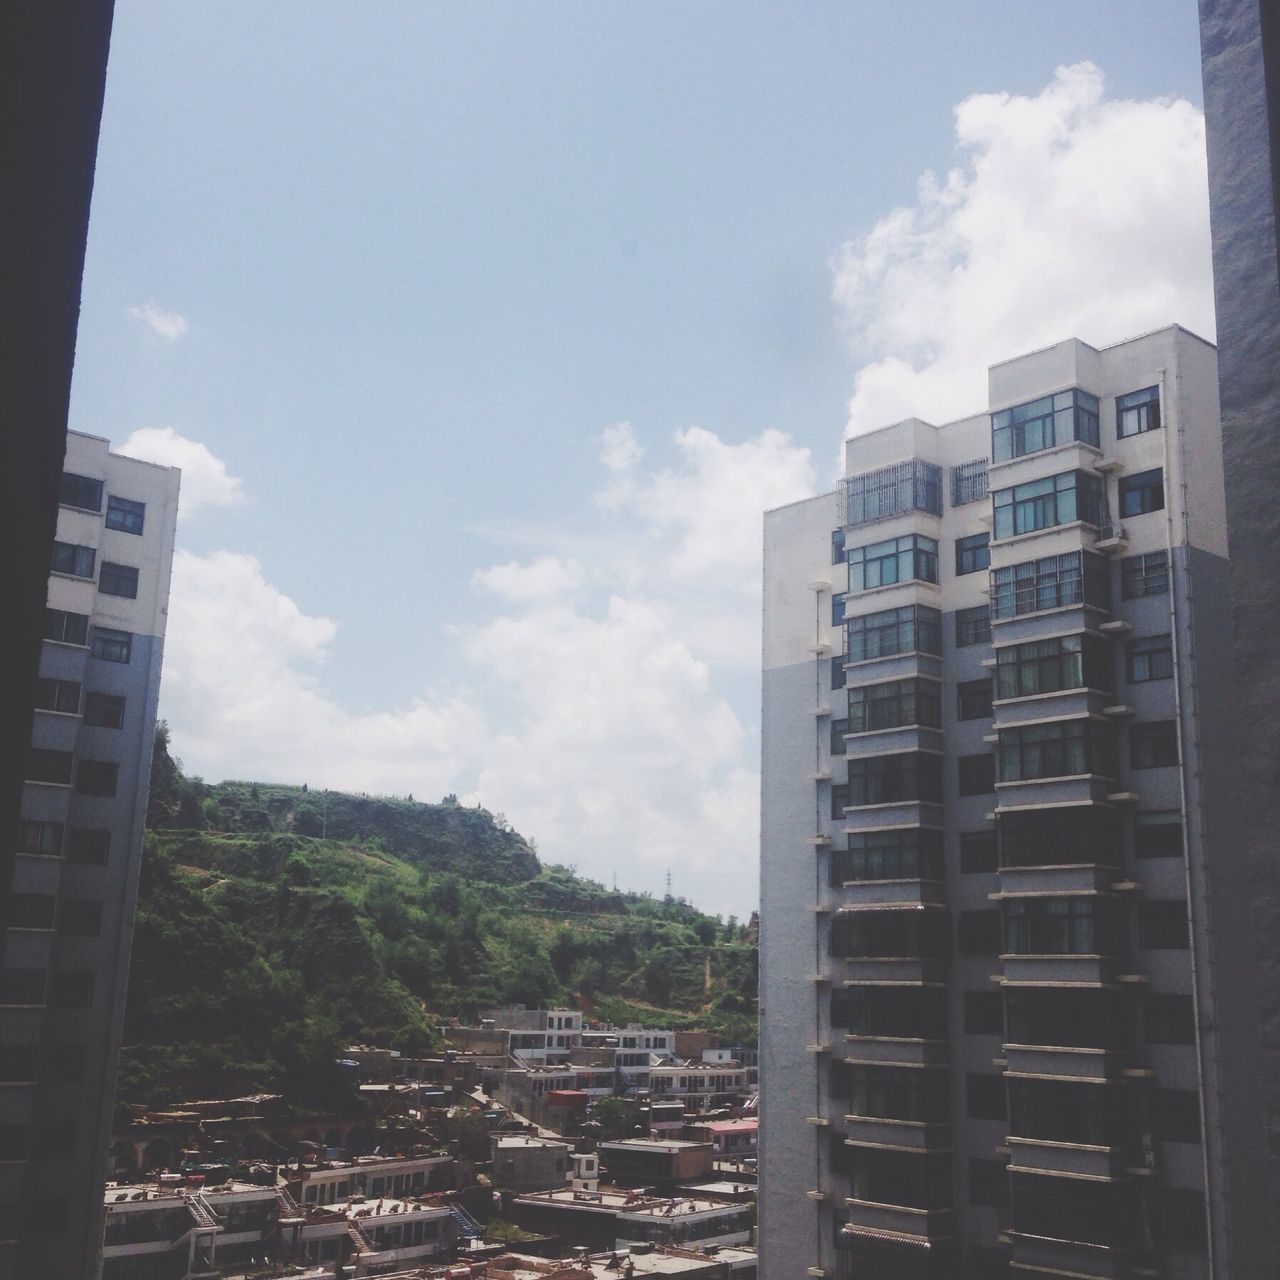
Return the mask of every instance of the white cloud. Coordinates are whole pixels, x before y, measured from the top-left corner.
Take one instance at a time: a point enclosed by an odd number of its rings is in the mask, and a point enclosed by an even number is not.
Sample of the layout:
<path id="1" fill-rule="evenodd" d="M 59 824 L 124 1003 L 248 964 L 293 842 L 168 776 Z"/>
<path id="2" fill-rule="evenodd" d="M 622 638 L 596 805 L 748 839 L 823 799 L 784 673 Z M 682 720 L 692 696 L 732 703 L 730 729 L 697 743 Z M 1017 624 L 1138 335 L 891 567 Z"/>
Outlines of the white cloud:
<path id="1" fill-rule="evenodd" d="M 624 422 L 605 429 L 601 435 L 600 457 L 603 464 L 610 471 L 618 472 L 630 470 L 639 462 L 643 454 L 643 450 L 630 423 Z"/>
<path id="2" fill-rule="evenodd" d="M 835 262 L 834 295 L 864 365 L 858 372 L 849 408 L 847 435 L 914 415 L 939 423 L 976 411 L 985 405 L 987 365 L 1074 335 L 1099 346 L 1177 321 L 1212 339 L 1214 327 L 1203 116 L 1186 100 L 1107 100 L 1101 72 L 1089 62 L 1058 69 L 1053 80 L 1036 98 L 994 92 L 967 97 L 954 111 L 960 163 L 942 179 L 928 172 L 920 180 L 915 204 L 884 216 L 868 234 L 843 246 Z"/>
<path id="3" fill-rule="evenodd" d="M 246 503 L 242 480 L 229 474 L 225 463 L 214 455 L 204 444 L 188 439 L 169 427 L 138 428 L 115 450 L 124 455 L 181 469 L 179 519 L 187 519 L 204 507 L 237 507 Z"/>
<path id="4" fill-rule="evenodd" d="M 525 566 L 515 561 L 473 572 L 472 585 L 485 588 L 512 602 L 530 602 L 555 598 L 574 591 L 583 583 L 582 567 L 574 560 L 564 560 L 554 556 L 543 556 Z"/>
<path id="5" fill-rule="evenodd" d="M 162 309 L 151 302 L 128 308 L 128 315 L 143 322 L 158 336 L 167 341 L 172 342 L 183 336 L 188 330 L 188 321 L 179 313 Z"/>

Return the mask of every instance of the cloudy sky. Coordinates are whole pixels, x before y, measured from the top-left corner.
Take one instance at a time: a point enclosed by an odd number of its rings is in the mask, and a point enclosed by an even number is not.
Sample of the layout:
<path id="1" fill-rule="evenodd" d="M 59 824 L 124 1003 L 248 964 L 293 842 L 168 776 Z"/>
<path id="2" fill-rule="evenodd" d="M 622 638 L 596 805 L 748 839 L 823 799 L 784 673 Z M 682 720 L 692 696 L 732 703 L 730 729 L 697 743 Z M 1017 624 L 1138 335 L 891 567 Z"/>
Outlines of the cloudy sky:
<path id="1" fill-rule="evenodd" d="M 188 768 L 208 778 L 260 778 L 436 799 L 449 791 L 503 813 L 551 859 L 622 887 L 676 892 L 715 912 L 747 914 L 757 899 L 760 512 L 830 486 L 842 436 L 912 413 L 941 422 L 982 407 L 986 364 L 1073 334 L 1098 345 L 1174 321 L 1213 336 L 1195 3 L 1189 0 L 760 3 L 736 0 L 622 6 L 118 0 L 93 210 L 71 424 L 185 471 L 161 707 Z"/>

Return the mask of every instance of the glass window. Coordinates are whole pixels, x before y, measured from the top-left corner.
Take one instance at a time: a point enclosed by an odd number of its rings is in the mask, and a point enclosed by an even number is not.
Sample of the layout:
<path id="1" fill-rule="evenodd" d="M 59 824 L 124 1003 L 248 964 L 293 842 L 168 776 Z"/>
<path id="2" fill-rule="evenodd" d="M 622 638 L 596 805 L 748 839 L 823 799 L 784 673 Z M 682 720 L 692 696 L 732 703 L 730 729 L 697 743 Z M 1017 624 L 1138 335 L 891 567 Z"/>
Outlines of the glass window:
<path id="1" fill-rule="evenodd" d="M 891 728 L 915 725 L 941 727 L 941 707 L 940 686 L 936 681 L 915 677 L 848 689 L 848 732 L 855 734 Z"/>
<path id="2" fill-rule="evenodd" d="M 1001 866 L 1008 867 L 1093 865 L 1118 866 L 1120 857 L 1119 825 L 1115 812 L 1092 807 L 1001 814 L 998 818 L 998 830 Z"/>
<path id="3" fill-rule="evenodd" d="M 846 525 L 853 526 L 874 522 L 913 510 L 920 510 L 941 516 L 942 498 L 941 468 L 917 458 L 903 462 L 847 478 L 845 482 L 846 504 Z"/>
<path id="4" fill-rule="evenodd" d="M 1163 471 L 1159 468 L 1120 478 L 1119 484 L 1119 503 L 1121 518 L 1127 518 L 1163 510 L 1165 506 Z"/>
<path id="5" fill-rule="evenodd" d="M 992 434 L 992 457 L 999 462 L 1073 441 L 1081 441 L 1097 447 L 1099 443 L 1099 403 L 1097 397 L 1077 389 L 1073 389 L 991 414 Z"/>
<path id="6" fill-rule="evenodd" d="M 842 688 L 846 685 L 845 656 L 841 654 L 831 658 L 830 683 L 833 690 Z"/>
<path id="7" fill-rule="evenodd" d="M 844 755 L 846 751 L 845 735 L 849 733 L 849 720 L 845 719 L 832 720 L 830 730 L 830 751 L 833 756 Z"/>
<path id="8" fill-rule="evenodd" d="M 1001 731 L 999 745 L 1000 781 L 1009 782 L 1098 773 L 1104 776 L 1115 776 L 1107 727 L 1077 719 L 1046 724 L 1022 726 Z"/>
<path id="9" fill-rule="evenodd" d="M 1082 472 L 1068 472 L 996 491 L 993 495 L 994 538 L 1001 539 L 1079 521 L 1095 526 L 1103 525 L 1103 489 L 1100 477 Z"/>
<path id="10" fill-rule="evenodd" d="M 105 523 L 107 528 L 138 535 L 143 534 L 145 515 L 145 504 L 113 495 L 108 495 Z"/>
<path id="11" fill-rule="evenodd" d="M 99 727 L 118 729 L 122 728 L 126 701 L 123 697 L 96 692 L 91 692 L 86 696 L 84 712 L 84 723 Z"/>
<path id="12" fill-rule="evenodd" d="M 94 576 L 96 556 L 94 548 L 54 541 L 51 563 L 51 572 L 90 579 Z"/>
<path id="13" fill-rule="evenodd" d="M 831 561 L 833 565 L 842 563 L 845 558 L 845 534 L 843 528 L 836 528 L 831 535 Z"/>
<path id="14" fill-rule="evenodd" d="M 964 1033 L 968 1035 L 1004 1035 L 1003 995 L 998 991 L 966 991 L 963 995 L 963 1017 Z"/>
<path id="15" fill-rule="evenodd" d="M 836 627 L 842 625 L 845 619 L 845 598 L 843 594 L 836 594 L 832 596 L 831 604 L 832 608 L 832 625 Z"/>
<path id="16" fill-rule="evenodd" d="M 25 854 L 48 856 L 59 856 L 62 850 L 63 824 L 59 821 L 23 819 L 21 824 L 19 850 Z"/>
<path id="17" fill-rule="evenodd" d="M 850 882 L 892 880 L 945 879 L 942 852 L 942 832 L 931 828 L 906 828 L 895 830 L 849 834 L 847 850 L 834 850 L 831 856 L 831 883 L 835 888 Z"/>
<path id="18" fill-rule="evenodd" d="M 831 993 L 830 1020 L 833 1026 L 846 1029 L 850 1035 L 915 1039 L 945 1039 L 947 1030 L 946 993 L 938 988 L 903 988 L 857 987 L 836 989 Z"/>
<path id="19" fill-rule="evenodd" d="M 986 531 L 957 539 L 955 545 L 955 573 L 959 576 L 987 569 L 990 564 L 990 555 L 989 546 L 990 536 Z"/>
<path id="20" fill-rule="evenodd" d="M 1180 900 L 1149 900 L 1138 903 L 1139 947 L 1145 950 L 1183 950 L 1189 948 L 1189 927 L 1186 903 Z"/>
<path id="21" fill-rule="evenodd" d="M 1007 953 L 1029 955 L 1089 955 L 1114 953 L 1117 942 L 1114 917 L 1102 916 L 1098 898 L 1090 896 L 1065 898 L 1015 899 L 1006 901 L 1004 907 L 1004 948 Z"/>
<path id="22" fill-rule="evenodd" d="M 988 459 L 981 458 L 950 468 L 951 494 L 951 502 L 953 507 L 981 500 L 988 495 Z"/>
<path id="23" fill-rule="evenodd" d="M 849 1115 L 923 1122 L 944 1121 L 949 1118 L 946 1081 L 937 1073 L 892 1066 L 871 1066 L 838 1062 L 832 1064 L 831 1092 L 847 1101 Z"/>
<path id="24" fill-rule="evenodd" d="M 916 651 L 937 655 L 941 655 L 940 628 L 941 615 L 937 609 L 919 605 L 908 605 L 900 608 L 849 618 L 846 625 L 846 656 L 849 661 L 860 661 L 903 654 Z"/>
<path id="25" fill-rule="evenodd" d="M 1129 683 L 1146 682 L 1173 678 L 1173 668 L 1171 634 L 1140 639 L 1130 642 L 1127 649 L 1127 670 Z"/>
<path id="26" fill-rule="evenodd" d="M 1139 858 L 1181 857 L 1183 853 L 1183 830 L 1180 812 L 1176 810 L 1139 813 L 1134 816 L 1134 853 Z"/>
<path id="27" fill-rule="evenodd" d="M 995 872 L 998 868 L 996 833 L 989 831 L 961 833 L 959 838 L 960 852 L 960 870 L 962 874 Z"/>
<path id="28" fill-rule="evenodd" d="M 92 631 L 91 656 L 97 659 L 122 663 L 130 663 L 132 634 L 126 632 L 95 626 Z"/>
<path id="29" fill-rule="evenodd" d="M 87 615 L 46 608 L 43 638 L 57 642 L 84 646 L 87 642 L 88 624 Z"/>
<path id="30" fill-rule="evenodd" d="M 30 781 L 68 785 L 71 781 L 73 757 L 71 752 L 40 748 L 31 748 L 29 752 L 26 779 Z"/>
<path id="31" fill-rule="evenodd" d="M 895 803 L 926 802 L 941 803 L 941 756 L 912 752 L 892 755 L 851 760 L 848 767 L 849 806 L 861 806 Z"/>
<path id="32" fill-rule="evenodd" d="M 1106 641 L 1091 636 L 1073 635 L 1003 647 L 997 650 L 996 695 L 1001 701 L 1088 687 L 1110 692 L 1112 683 L 1109 669 L 1110 659 Z"/>
<path id="33" fill-rule="evenodd" d="M 1071 552 L 998 568 L 991 573 L 991 608 L 993 618 L 1004 619 L 1083 603 L 1101 608 L 1108 608 L 1110 595 L 1106 562 L 1094 553 Z"/>
<path id="34" fill-rule="evenodd" d="M 830 935 L 830 955 L 842 958 L 886 958 L 891 957 L 944 958 L 949 948 L 946 912 L 937 910 L 878 910 L 839 911 L 833 920 Z"/>
<path id="35" fill-rule="evenodd" d="M 72 827 L 70 834 L 67 853 L 68 861 L 86 865 L 106 865 L 108 858 L 110 835 L 109 830 Z"/>
<path id="36" fill-rule="evenodd" d="M 991 637 L 990 616 L 989 604 L 957 610 L 955 616 L 956 638 L 956 646 L 960 647 L 989 642 Z"/>
<path id="37" fill-rule="evenodd" d="M 35 705 L 37 709 L 64 713 L 73 715 L 79 713 L 81 689 L 80 683 L 76 681 L 39 678 L 37 682 L 37 689 Z"/>
<path id="38" fill-rule="evenodd" d="M 1193 1045 L 1196 1041 L 1196 1031 L 1194 1005 L 1190 995 L 1147 993 L 1143 1000 L 1143 1021 L 1145 1038 L 1149 1044 L 1182 1044 Z"/>
<path id="39" fill-rule="evenodd" d="M 138 590 L 139 570 L 134 567 L 103 561 L 99 578 L 99 590 L 104 593 L 129 598 L 136 598 Z"/>
<path id="40" fill-rule="evenodd" d="M 959 720 L 990 719 L 993 713 L 992 703 L 993 699 L 992 681 L 989 677 L 978 680 L 957 683 L 957 712 Z"/>
<path id="41" fill-rule="evenodd" d="M 76 791 L 82 794 L 105 797 L 112 797 L 116 795 L 118 780 L 118 763 L 93 760 L 79 760 L 76 771 Z"/>
<path id="42" fill-rule="evenodd" d="M 1000 913 L 998 909 L 960 911 L 957 916 L 957 947 L 960 954 L 993 956 L 999 954 L 1001 935 Z"/>
<path id="43" fill-rule="evenodd" d="M 989 794 L 995 790 L 995 757 L 990 751 L 977 754 L 962 756 L 958 758 L 958 775 L 959 795 L 963 796 Z"/>
<path id="44" fill-rule="evenodd" d="M 1130 728 L 1130 764 L 1132 769 L 1142 769 L 1177 765 L 1179 761 L 1176 722 L 1170 720 L 1135 725 Z"/>
<path id="45" fill-rule="evenodd" d="M 849 592 L 853 593 L 902 582 L 918 580 L 934 583 L 938 582 L 938 545 L 936 540 L 915 534 L 849 549 L 848 553 L 849 575 Z"/>
<path id="46" fill-rule="evenodd" d="M 1158 429 L 1162 426 L 1161 418 L 1159 388 L 1152 386 L 1147 388 L 1118 396 L 1116 401 L 1117 437 L 1122 438 Z"/>
<path id="47" fill-rule="evenodd" d="M 1162 550 L 1123 558 L 1121 562 L 1121 574 L 1122 596 L 1126 600 L 1167 593 L 1169 580 L 1167 551 Z"/>
<path id="48" fill-rule="evenodd" d="M 103 486 L 103 482 L 90 477 L 64 472 L 61 477 L 59 499 L 60 505 L 95 512 L 101 512 Z"/>

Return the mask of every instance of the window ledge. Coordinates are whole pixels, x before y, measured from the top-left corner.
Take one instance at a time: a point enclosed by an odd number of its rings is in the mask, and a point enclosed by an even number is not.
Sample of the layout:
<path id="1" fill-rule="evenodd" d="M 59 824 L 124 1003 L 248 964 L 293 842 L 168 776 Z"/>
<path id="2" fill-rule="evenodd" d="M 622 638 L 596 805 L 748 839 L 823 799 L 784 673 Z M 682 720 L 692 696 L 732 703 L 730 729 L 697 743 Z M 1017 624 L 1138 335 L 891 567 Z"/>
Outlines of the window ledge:
<path id="1" fill-rule="evenodd" d="M 844 738 L 863 738 L 886 734 L 903 732 L 915 730 L 924 730 L 941 733 L 942 725 L 930 725 L 917 722 L 912 722 L 906 724 L 863 730 L 845 730 L 843 734 Z"/>
<path id="2" fill-rule="evenodd" d="M 1094 454 L 1098 458 L 1105 456 L 1102 449 L 1085 441 L 1075 439 L 1041 449 L 1027 451 L 1010 458 L 989 462 L 988 466 L 989 488 L 990 489 L 990 473 L 997 471 L 1025 462 L 1030 459 L 1051 458 L 1059 454 L 1078 449 Z"/>
<path id="3" fill-rule="evenodd" d="M 1048 777 L 1002 781 L 997 781 L 996 785 L 997 791 L 1002 788 L 1038 785 L 1048 782 L 1087 781 L 1114 782 L 1114 778 L 1093 773 L 1071 775 L 1053 775 Z"/>
<path id="4" fill-rule="evenodd" d="M 996 707 L 1011 706 L 1033 701 L 1082 693 L 1094 693 L 1106 698 L 1113 698 L 1115 693 L 1085 685 L 1002 699 L 994 699 L 992 705 Z"/>
<path id="5" fill-rule="evenodd" d="M 50 570 L 49 577 L 76 582 L 82 582 L 93 583 L 97 580 L 92 576 L 84 576 L 72 574 L 54 570 Z"/>
<path id="6" fill-rule="evenodd" d="M 31 785 L 52 787 L 69 792 L 72 790 L 73 784 L 69 782 L 67 783 L 62 783 L 36 779 L 23 778 L 24 785 Z"/>
<path id="7" fill-rule="evenodd" d="M 1072 604 L 1056 606 L 1042 610 L 1032 610 L 1007 616 L 998 617 L 993 614 L 991 620 L 993 627 L 1026 621 L 1055 614 L 1063 614 L 1079 610 L 1088 610 L 1102 614 L 1110 614 L 1110 607 L 1081 601 Z M 1111 625 L 1111 623 L 1099 623 L 1099 630 Z"/>
<path id="8" fill-rule="evenodd" d="M 872 663 L 891 661 L 897 659 L 922 658 L 929 658 L 941 662 L 941 655 L 914 649 L 898 653 L 879 655 L 865 658 L 851 659 L 844 655 L 846 659 L 843 665 L 846 669 L 868 665 Z"/>
<path id="9" fill-rule="evenodd" d="M 1081 520 L 1048 526 L 1044 528 L 1011 535 L 1000 538 L 992 537 L 990 546 L 1002 548 L 1051 534 L 1076 530 L 1091 531 L 1099 535 L 1102 527 Z M 998 568 L 1003 566 L 993 566 Z"/>
<path id="10" fill-rule="evenodd" d="M 859 590 L 851 590 L 845 593 L 847 598 L 859 599 L 883 593 L 904 587 L 915 586 L 926 587 L 934 592 L 941 593 L 940 584 L 917 578 L 912 578 Z M 847 616 L 845 622 L 849 620 Z"/>
<path id="11" fill-rule="evenodd" d="M 33 710 L 39 714 L 59 717 L 65 719 L 80 719 L 81 712 L 67 712 L 46 708 L 37 707 Z"/>
<path id="12" fill-rule="evenodd" d="M 59 647 L 88 653 L 90 645 L 56 640 L 45 636 L 42 641 L 47 644 L 55 645 Z"/>

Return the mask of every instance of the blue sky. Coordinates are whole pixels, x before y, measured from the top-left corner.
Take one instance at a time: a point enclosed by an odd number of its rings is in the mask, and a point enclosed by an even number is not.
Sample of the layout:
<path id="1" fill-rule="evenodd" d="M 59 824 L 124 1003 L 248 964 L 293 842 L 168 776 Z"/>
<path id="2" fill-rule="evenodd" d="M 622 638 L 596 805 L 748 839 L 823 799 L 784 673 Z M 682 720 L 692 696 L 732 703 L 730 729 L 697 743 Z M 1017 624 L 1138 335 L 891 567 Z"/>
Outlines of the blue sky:
<path id="1" fill-rule="evenodd" d="M 1090 253 L 1098 270 L 1036 303 L 1094 342 L 1173 319 L 1206 329 L 1207 248 L 1193 153 L 1200 86 L 1195 4 L 1179 3 L 505 4 L 144 3 L 118 0 L 94 198 L 71 424 L 187 466 L 162 708 L 188 766 L 208 777 L 256 776 L 435 798 L 450 790 L 505 813 L 551 860 L 659 893 L 669 865 L 675 890 L 712 910 L 748 912 L 755 901 L 758 617 L 754 594 L 760 509 L 828 485 L 842 433 L 917 404 L 943 418 L 975 410 L 983 365 L 1040 338 L 1017 310 L 952 293 L 958 263 L 982 300 L 1002 293 L 990 281 L 1046 273 L 973 223 L 989 197 L 1035 219 L 1048 189 L 1062 254 Z M 1162 291 L 1124 280 L 1135 207 Z M 917 189 L 922 174 L 959 167 L 964 183 L 945 197 Z M 941 327 L 975 308 L 990 310 L 959 348 Z M 1081 166 L 1104 180 L 1078 211 L 1070 195 Z M 1056 80 L 1055 68 L 1087 61 L 1106 77 Z"/>

